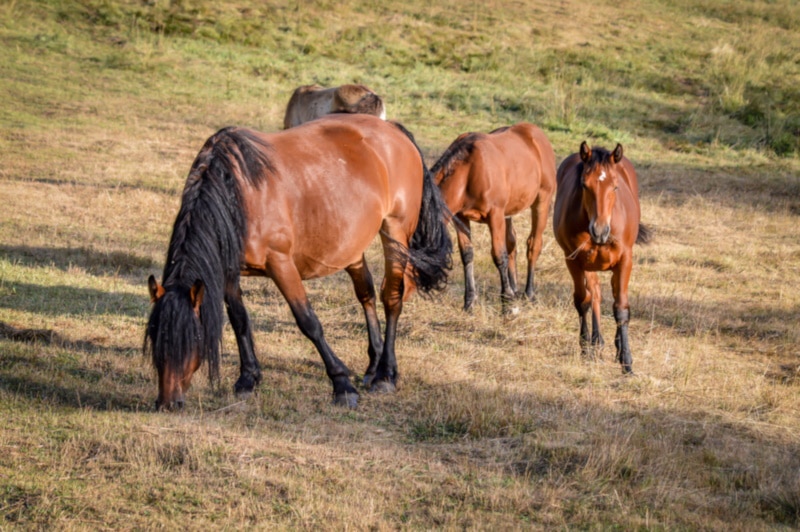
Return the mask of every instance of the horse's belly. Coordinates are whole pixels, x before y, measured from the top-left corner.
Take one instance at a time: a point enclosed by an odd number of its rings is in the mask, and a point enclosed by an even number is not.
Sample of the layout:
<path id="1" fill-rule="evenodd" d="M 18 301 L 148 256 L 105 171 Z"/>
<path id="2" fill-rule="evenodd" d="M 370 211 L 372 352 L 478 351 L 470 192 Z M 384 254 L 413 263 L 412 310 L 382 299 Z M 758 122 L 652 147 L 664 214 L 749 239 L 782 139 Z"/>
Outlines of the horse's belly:
<path id="1" fill-rule="evenodd" d="M 294 248 L 293 259 L 298 271 L 303 279 L 310 279 L 327 276 L 340 271 L 360 261 L 364 252 L 374 240 L 380 229 L 382 220 L 377 212 L 375 215 L 359 218 L 361 223 L 356 224 L 352 223 L 342 224 L 337 227 L 333 224 L 322 227 L 312 236 L 297 235 Z"/>

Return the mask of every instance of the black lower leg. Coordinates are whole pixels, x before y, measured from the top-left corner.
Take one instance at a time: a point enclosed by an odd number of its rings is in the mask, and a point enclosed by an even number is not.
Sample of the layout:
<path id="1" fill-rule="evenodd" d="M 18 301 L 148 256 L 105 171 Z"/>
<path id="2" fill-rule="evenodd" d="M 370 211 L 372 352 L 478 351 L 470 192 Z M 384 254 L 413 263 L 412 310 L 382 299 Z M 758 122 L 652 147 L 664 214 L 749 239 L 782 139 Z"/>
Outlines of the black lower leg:
<path id="1" fill-rule="evenodd" d="M 619 309 L 614 307 L 614 317 L 616 321 L 617 327 L 615 338 L 615 345 L 617 352 L 617 359 L 622 366 L 624 373 L 632 373 L 632 356 L 629 344 L 628 334 L 629 314 L 629 309 Z"/>
<path id="2" fill-rule="evenodd" d="M 321 324 L 310 306 L 292 306 L 292 311 L 299 327 L 305 336 L 312 341 L 324 362 L 327 374 L 333 385 L 334 402 L 352 407 L 356 407 L 358 394 L 350 380 L 350 371 L 347 367 L 333 352 L 325 340 Z"/>
<path id="3" fill-rule="evenodd" d="M 526 287 L 524 295 L 529 301 L 533 302 L 536 300 L 534 286 L 534 271 L 531 266 L 528 271 L 527 279 L 526 283 Z"/>
<path id="4" fill-rule="evenodd" d="M 495 265 L 500 273 L 501 285 L 501 297 L 504 302 L 513 299 L 514 295 L 509 278 L 509 267 L 508 269 L 509 260 L 507 252 L 503 251 L 494 259 Z"/>
<path id="5" fill-rule="evenodd" d="M 599 316 L 592 311 L 592 346 L 596 348 L 602 348 L 605 343 L 601 333 L 600 326 Z"/>
<path id="6" fill-rule="evenodd" d="M 474 305 L 476 295 L 475 294 L 474 269 L 473 263 L 474 257 L 473 247 L 468 247 L 460 249 L 460 254 L 464 270 L 465 291 L 464 296 L 464 310 L 471 310 Z"/>
<path id="7" fill-rule="evenodd" d="M 582 354 L 586 356 L 591 355 L 591 345 L 588 318 L 591 308 L 590 303 L 584 303 L 586 304 L 576 302 L 575 307 L 579 315 L 580 321 L 580 330 L 579 337 Z"/>
<path id="8" fill-rule="evenodd" d="M 241 291 L 236 287 L 234 295 L 225 298 L 228 316 L 236 337 L 240 358 L 240 376 L 234 386 L 234 390 L 237 395 L 250 394 L 261 381 L 262 377 L 259 363 L 255 355 L 250 321 L 245 307 L 241 299 Z"/>

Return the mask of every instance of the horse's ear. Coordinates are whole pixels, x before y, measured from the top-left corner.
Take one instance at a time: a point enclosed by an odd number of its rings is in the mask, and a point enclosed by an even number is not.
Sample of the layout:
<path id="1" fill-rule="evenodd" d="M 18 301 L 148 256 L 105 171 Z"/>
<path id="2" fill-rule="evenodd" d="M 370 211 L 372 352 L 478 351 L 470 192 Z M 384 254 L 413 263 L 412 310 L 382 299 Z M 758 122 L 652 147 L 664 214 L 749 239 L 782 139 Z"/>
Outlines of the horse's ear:
<path id="1" fill-rule="evenodd" d="M 198 313 L 204 297 L 205 287 L 203 281 L 198 279 L 193 285 L 190 290 L 190 300 L 193 306 L 194 310 Z"/>
<path id="2" fill-rule="evenodd" d="M 585 141 L 583 141 L 580 146 L 580 158 L 584 163 L 588 163 L 591 159 L 592 154 L 591 149 Z"/>
<path id="3" fill-rule="evenodd" d="M 622 145 L 618 143 L 616 147 L 612 153 L 612 157 L 613 163 L 617 164 L 618 163 L 622 160 L 623 156 L 623 149 Z"/>
<path id="4" fill-rule="evenodd" d="M 150 275 L 148 279 L 148 289 L 152 304 L 156 301 L 163 295 L 165 291 L 163 287 L 158 283 L 153 275 Z"/>

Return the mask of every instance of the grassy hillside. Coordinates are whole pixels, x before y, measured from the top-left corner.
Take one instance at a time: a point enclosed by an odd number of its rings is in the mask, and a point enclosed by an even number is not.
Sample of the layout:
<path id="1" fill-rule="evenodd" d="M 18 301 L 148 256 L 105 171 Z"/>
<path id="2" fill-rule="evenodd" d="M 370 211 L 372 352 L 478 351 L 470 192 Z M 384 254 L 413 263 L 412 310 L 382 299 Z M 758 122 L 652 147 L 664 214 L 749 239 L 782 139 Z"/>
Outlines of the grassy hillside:
<path id="1" fill-rule="evenodd" d="M 336 2 L 44 0 L 0 0 L 0 413 L 0 528 L 214 528 L 499 529 L 572 527 L 766 529 L 800 526 L 800 296 L 792 283 L 800 272 L 800 11 L 796 1 L 548 2 Z M 458 134 L 529 120 L 546 130 L 561 161 L 584 140 L 609 146 L 620 141 L 641 175 L 643 221 L 656 229 L 655 243 L 637 249 L 631 291 L 631 339 L 636 377 L 623 378 L 609 347 L 600 361 L 582 360 L 565 261 L 548 228 L 537 270 L 539 300 L 504 318 L 485 227 L 475 228 L 478 309 L 462 314 L 463 279 L 457 262 L 448 291 L 432 300 L 415 298 L 404 307 L 397 345 L 402 384 L 395 396 L 363 396 L 356 412 L 333 407 L 322 363 L 272 284 L 249 278 L 243 285 L 265 378 L 257 395 L 242 403 L 231 394 L 239 363 L 233 334 L 226 326 L 220 390 L 197 378 L 182 414 L 151 413 L 158 386 L 141 347 L 149 305 L 145 279 L 161 270 L 186 171 L 206 138 L 223 125 L 237 124 L 276 131 L 293 88 L 309 83 L 365 83 L 385 97 L 389 115 L 413 131 L 431 163 Z M 356 372 L 366 368 L 366 330 L 348 278 L 340 274 L 306 284 L 333 350 Z M 604 276 L 603 329 L 608 341 L 613 331 L 609 278 Z M 367 256 L 380 279 L 380 250 L 373 246 Z M 517 235 L 527 236 L 530 221 L 516 217 Z"/>

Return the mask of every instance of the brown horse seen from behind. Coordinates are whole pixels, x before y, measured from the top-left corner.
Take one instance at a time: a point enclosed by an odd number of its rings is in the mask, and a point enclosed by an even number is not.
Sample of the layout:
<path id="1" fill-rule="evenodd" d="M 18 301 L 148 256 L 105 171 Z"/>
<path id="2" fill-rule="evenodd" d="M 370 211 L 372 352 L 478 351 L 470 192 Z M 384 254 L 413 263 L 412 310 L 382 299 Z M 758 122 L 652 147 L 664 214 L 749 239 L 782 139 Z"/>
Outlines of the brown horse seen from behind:
<path id="1" fill-rule="evenodd" d="M 288 129 L 329 114 L 338 113 L 361 114 L 368 114 L 384 119 L 386 118 L 385 106 L 382 98 L 366 86 L 358 84 L 348 84 L 330 88 L 325 88 L 315 84 L 298 87 L 293 93 L 287 106 L 284 119 L 284 129 Z"/>
<path id="2" fill-rule="evenodd" d="M 278 133 L 266 134 L 243 128 L 225 128 L 209 138 L 195 159 L 184 188 L 180 209 L 175 221 L 161 283 L 151 276 L 148 282 L 153 305 L 146 331 L 145 351 L 151 355 L 159 380 L 158 408 L 181 407 L 193 374 L 205 362 L 213 379 L 218 374 L 220 345 L 225 308 L 237 340 L 240 358 L 240 375 L 234 387 L 238 394 L 249 394 L 261 380 L 261 371 L 254 349 L 251 325 L 242 300 L 240 274 L 271 277 L 286 300 L 302 333 L 312 341 L 323 361 L 338 404 L 356 407 L 358 394 L 350 379 L 351 372 L 326 342 L 321 325 L 306 296 L 303 281 L 344 270 L 349 274 L 366 317 L 369 361 L 364 384 L 378 391 L 393 391 L 398 375 L 394 349 L 397 325 L 409 281 L 424 292 L 443 287 L 450 266 L 452 247 L 444 220 L 445 207 L 412 135 L 400 125 L 365 115 L 335 115 Z M 375 288 L 363 254 L 378 234 L 384 247 L 385 275 L 381 296 L 386 321 L 383 339 L 376 311 Z"/>
<path id="3" fill-rule="evenodd" d="M 501 298 L 504 303 L 513 298 L 517 290 L 516 267 L 516 237 L 511 216 L 529 208 L 531 215 L 531 231 L 527 241 L 527 256 L 528 266 L 525 296 L 532 300 L 534 296 L 534 267 L 542 248 L 542 238 L 547 222 L 552 197 L 556 187 L 556 169 L 554 152 L 548 139 L 540 129 L 528 123 L 519 123 L 512 126 L 500 128 L 489 133 L 465 133 L 458 137 L 447 149 L 431 169 L 447 206 L 456 218 L 455 225 L 465 278 L 464 310 L 471 310 L 476 300 L 470 222 L 488 224 L 491 236 L 492 258 L 500 274 Z"/>
<path id="4" fill-rule="evenodd" d="M 580 317 L 580 340 L 583 353 L 587 354 L 604 344 L 599 325 L 601 301 L 601 292 L 597 272 L 611 270 L 612 274 L 611 283 L 614 300 L 613 313 L 617 326 L 615 338 L 616 354 L 624 372 L 631 373 L 632 359 L 628 336 L 629 311 L 628 290 L 633 264 L 633 244 L 649 242 L 650 234 L 648 228 L 640 223 L 640 211 L 637 176 L 632 164 L 623 154 L 623 147 L 618 144 L 612 152 L 600 147 L 591 148 L 583 141 L 578 153 L 572 154 L 563 161 L 558 170 L 558 191 L 555 203 L 553 221 L 555 236 L 566 257 L 566 264 L 574 283 L 574 305 Z M 592 331 L 590 336 L 587 319 L 590 310 L 592 314 Z"/>

